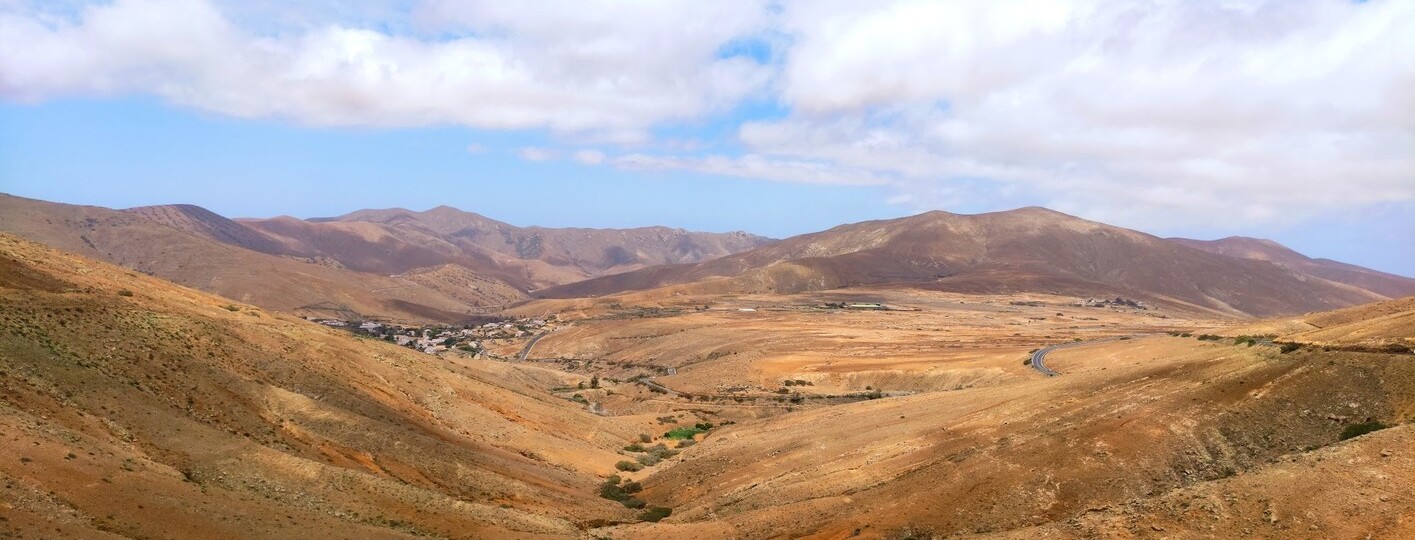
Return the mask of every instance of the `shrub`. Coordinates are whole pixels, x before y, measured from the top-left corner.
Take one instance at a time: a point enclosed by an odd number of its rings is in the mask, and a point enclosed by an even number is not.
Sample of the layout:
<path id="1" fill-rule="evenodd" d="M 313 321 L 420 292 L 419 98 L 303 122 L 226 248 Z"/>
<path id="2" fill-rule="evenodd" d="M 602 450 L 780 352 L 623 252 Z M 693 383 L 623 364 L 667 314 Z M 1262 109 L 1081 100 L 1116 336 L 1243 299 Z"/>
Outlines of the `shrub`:
<path id="1" fill-rule="evenodd" d="M 233 304 L 228 304 L 223 307 L 227 310 L 234 312 L 240 311 L 239 307 Z"/>
<path id="2" fill-rule="evenodd" d="M 689 439 L 694 437 L 701 432 L 701 431 L 693 427 L 678 427 L 669 431 L 664 434 L 664 438 L 678 440 L 685 439 Z"/>
<path id="3" fill-rule="evenodd" d="M 1280 352 L 1284 354 L 1288 353 L 1293 352 L 1301 348 L 1301 344 L 1295 343 L 1283 343 L 1280 348 Z"/>
<path id="4" fill-rule="evenodd" d="M 122 289 L 117 292 L 117 296 L 128 297 L 132 297 L 134 293 L 131 291 L 126 289 Z"/>
<path id="5" fill-rule="evenodd" d="M 677 455 L 678 452 L 668 449 L 665 444 L 660 443 L 646 449 L 646 452 L 661 459 L 669 458 Z"/>
<path id="6" fill-rule="evenodd" d="M 639 499 L 631 497 L 620 502 L 626 507 L 636 509 L 645 507 L 646 503 Z"/>
<path id="7" fill-rule="evenodd" d="M 630 497 L 620 486 L 607 482 L 600 485 L 600 496 L 606 499 L 618 501 L 622 501 Z"/>
<path id="8" fill-rule="evenodd" d="M 684 448 L 692 446 L 696 444 L 696 441 L 693 439 L 686 439 L 679 442 L 676 446 L 678 448 Z"/>
<path id="9" fill-rule="evenodd" d="M 1250 347 L 1256 344 L 1256 340 L 1253 336 L 1242 335 L 1234 338 L 1234 345 L 1241 345 L 1245 344 Z"/>
<path id="10" fill-rule="evenodd" d="M 624 450 L 630 452 L 644 452 L 644 448 L 641 444 L 637 443 L 633 443 L 624 447 Z"/>
<path id="11" fill-rule="evenodd" d="M 643 521 L 653 522 L 657 522 L 671 515 L 673 511 L 669 508 L 663 507 L 653 507 L 643 512 L 639 515 L 639 519 Z"/>
<path id="12" fill-rule="evenodd" d="M 652 438 L 649 434 L 642 433 L 638 436 L 640 443 L 647 443 L 651 442 Z"/>
<path id="13" fill-rule="evenodd" d="M 631 481 L 626 483 L 621 486 L 623 492 L 631 494 L 637 493 L 642 491 L 642 487 L 639 483 L 634 481 Z"/>
<path id="14" fill-rule="evenodd" d="M 646 466 L 653 466 L 657 464 L 661 461 L 661 458 L 653 454 L 642 454 L 636 457 L 636 461 L 640 464 Z"/>
<path id="15" fill-rule="evenodd" d="M 1379 421 L 1369 421 L 1361 423 L 1348 425 L 1341 434 L 1340 440 L 1346 440 L 1390 427 Z"/>
<path id="16" fill-rule="evenodd" d="M 639 464 L 631 461 L 624 460 L 618 462 L 615 466 L 617 470 L 630 472 L 642 470 L 643 467 Z"/>
<path id="17" fill-rule="evenodd" d="M 1023 361 L 1022 365 L 1026 366 L 1030 366 L 1032 363 L 1032 359 L 1029 357 Z"/>

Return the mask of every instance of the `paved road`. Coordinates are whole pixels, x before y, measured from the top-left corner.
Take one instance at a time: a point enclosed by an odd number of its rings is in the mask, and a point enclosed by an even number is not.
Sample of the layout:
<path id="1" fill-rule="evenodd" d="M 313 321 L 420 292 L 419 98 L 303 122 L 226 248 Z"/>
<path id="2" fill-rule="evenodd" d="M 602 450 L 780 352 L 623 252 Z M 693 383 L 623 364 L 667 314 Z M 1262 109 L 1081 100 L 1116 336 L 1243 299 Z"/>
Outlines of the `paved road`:
<path id="1" fill-rule="evenodd" d="M 1045 366 L 1044 362 L 1046 354 L 1055 350 L 1077 346 L 1095 344 L 1119 340 L 1123 337 L 1113 337 L 1102 339 L 1065 343 L 1044 347 L 1034 352 L 1031 357 L 1030 365 L 1043 374 L 1049 377 L 1057 376 L 1059 373 Z M 1128 339 L 1142 336 L 1124 336 L 1123 338 Z"/>
<path id="2" fill-rule="evenodd" d="M 523 348 L 518 356 L 518 361 L 525 361 L 535 344 L 541 339 L 549 334 L 549 332 L 545 332 L 534 336 Z"/>

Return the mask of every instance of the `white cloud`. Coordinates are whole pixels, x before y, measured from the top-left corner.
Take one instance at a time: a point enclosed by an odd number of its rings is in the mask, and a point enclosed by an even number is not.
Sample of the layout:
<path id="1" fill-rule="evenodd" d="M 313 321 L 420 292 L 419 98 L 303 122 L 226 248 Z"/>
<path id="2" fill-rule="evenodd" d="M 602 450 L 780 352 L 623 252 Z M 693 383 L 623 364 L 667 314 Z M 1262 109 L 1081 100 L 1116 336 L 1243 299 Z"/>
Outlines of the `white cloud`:
<path id="1" fill-rule="evenodd" d="M 36 2 L 0 2 L 0 97 L 31 102 L 63 96 L 154 95 L 180 105 L 242 117 L 272 117 L 319 125 L 419 126 L 456 124 L 481 129 L 546 130 L 576 144 L 641 152 L 612 158 L 593 150 L 522 148 L 522 159 L 543 160 L 569 155 L 578 161 L 638 170 L 679 171 L 790 182 L 892 185 L 897 203 L 926 207 L 979 199 L 1038 202 L 1097 219 L 1144 227 L 1224 223 L 1236 228 L 1306 218 L 1328 211 L 1415 199 L 1415 1 L 1243 0 L 1222 3 L 1163 0 L 846 1 L 596 2 L 543 3 L 425 0 L 403 7 L 329 8 L 329 4 L 261 1 L 212 4 L 204 0 L 119 0 L 88 8 L 39 10 Z M 774 100 L 784 111 L 767 119 L 739 119 L 728 112 L 752 99 Z M 745 38 L 771 43 L 767 63 L 718 53 Z M 721 140 L 717 126 L 723 124 L 736 125 L 736 140 Z M 652 140 L 655 126 L 672 125 L 671 136 Z"/>
<path id="2" fill-rule="evenodd" d="M 516 155 L 527 161 L 546 161 L 555 160 L 556 157 L 555 150 L 550 150 L 550 148 L 542 148 L 527 146 L 529 147 L 522 147 L 521 150 L 516 150 Z"/>
<path id="3" fill-rule="evenodd" d="M 206 0 L 119 0 L 112 4 L 86 7 L 75 17 L 19 6 L 0 6 L 0 95 L 27 101 L 70 95 L 155 94 L 175 103 L 241 117 L 274 117 L 321 125 L 408 126 L 454 124 L 487 129 L 549 129 L 558 133 L 623 141 L 642 140 L 653 124 L 695 118 L 731 106 L 763 86 L 771 70 L 743 56 L 720 58 L 715 54 L 723 45 L 762 29 L 765 7 L 747 2 L 669 2 L 640 5 L 608 1 L 568 3 L 532 8 L 501 2 L 422 2 L 408 15 L 423 32 L 391 33 L 332 22 L 317 26 L 320 10 L 243 9 L 241 15 L 277 13 L 287 21 L 271 24 L 282 30 L 263 35 L 233 24 L 226 14 Z"/>
<path id="4" fill-rule="evenodd" d="M 603 163 L 607 156 L 602 152 L 594 150 L 580 150 L 575 153 L 573 157 L 578 163 L 593 165 Z"/>
<path id="5" fill-rule="evenodd" d="M 808 160 L 771 158 L 759 155 L 748 155 L 736 157 L 717 155 L 698 157 L 659 156 L 643 154 L 629 154 L 609 161 L 616 167 L 627 170 L 659 171 L 682 170 L 705 174 L 769 180 L 785 182 L 842 185 L 876 185 L 889 183 L 889 178 L 871 172 L 846 168 L 822 162 Z"/>
<path id="6" fill-rule="evenodd" d="M 485 146 L 479 143 L 474 142 L 467 145 L 465 149 L 467 153 L 472 154 L 480 154 L 485 153 L 489 150 Z"/>
<path id="7" fill-rule="evenodd" d="M 1224 223 L 1232 227 L 1304 219 L 1336 208 L 1415 199 L 1415 33 L 1415 3 L 1402 1 L 1260 0 L 1231 3 L 1142 1 L 1114 2 L 1005 0 L 975 3 L 907 1 L 885 3 L 787 3 L 781 25 L 793 38 L 778 88 L 794 113 L 784 119 L 743 123 L 738 135 L 752 153 L 817 161 L 894 177 L 911 204 L 931 205 L 947 187 L 966 181 L 974 194 L 986 178 L 993 199 L 1015 198 L 1019 192 L 1053 207 L 1104 220 L 1145 227 Z"/>
<path id="8" fill-rule="evenodd" d="M 552 160 L 556 158 L 555 152 L 549 149 L 534 147 L 523 147 L 518 150 L 517 155 L 523 160 L 535 162 L 543 162 Z"/>

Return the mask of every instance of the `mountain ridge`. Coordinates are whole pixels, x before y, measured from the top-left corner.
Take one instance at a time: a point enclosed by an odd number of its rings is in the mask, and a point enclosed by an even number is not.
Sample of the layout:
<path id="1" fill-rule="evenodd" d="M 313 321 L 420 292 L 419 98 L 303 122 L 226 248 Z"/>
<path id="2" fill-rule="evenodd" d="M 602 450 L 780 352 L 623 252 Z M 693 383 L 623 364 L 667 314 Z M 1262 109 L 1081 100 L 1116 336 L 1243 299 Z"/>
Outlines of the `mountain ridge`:
<path id="1" fill-rule="evenodd" d="M 537 297 L 558 298 L 607 295 L 626 291 L 698 283 L 702 287 L 739 292 L 798 292 L 862 285 L 912 284 L 924 288 L 970 292 L 1003 289 L 1017 283 L 1036 292 L 1143 295 L 1155 301 L 1173 300 L 1233 316 L 1263 316 L 1333 308 L 1415 294 L 1415 280 L 1391 275 L 1370 278 L 1380 291 L 1343 281 L 1344 273 L 1313 275 L 1269 262 L 1205 251 L 1177 241 L 1084 219 L 1038 206 L 970 215 L 934 211 L 901 218 L 854 223 L 786 239 L 767 246 L 702 263 L 641 270 L 537 291 Z"/>

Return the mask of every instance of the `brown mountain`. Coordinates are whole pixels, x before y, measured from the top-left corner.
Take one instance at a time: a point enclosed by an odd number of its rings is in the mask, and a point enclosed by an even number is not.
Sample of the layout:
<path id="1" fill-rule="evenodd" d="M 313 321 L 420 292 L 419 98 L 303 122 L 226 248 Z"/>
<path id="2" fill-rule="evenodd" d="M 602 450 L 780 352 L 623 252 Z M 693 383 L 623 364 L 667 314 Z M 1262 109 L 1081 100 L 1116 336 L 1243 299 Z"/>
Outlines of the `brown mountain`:
<path id="1" fill-rule="evenodd" d="M 772 240 L 745 233 L 705 233 L 658 227 L 611 229 L 519 227 L 444 205 L 420 213 L 400 208 L 357 211 L 344 216 L 301 221 L 290 218 L 240 220 L 242 224 L 277 240 L 284 250 L 306 256 L 329 257 L 355 269 L 391 273 L 444 264 L 459 264 L 492 273 L 487 267 L 499 269 L 504 279 L 531 287 L 558 284 L 655 265 L 700 262 L 765 245 Z"/>
<path id="2" fill-rule="evenodd" d="M 581 384 L 586 377 L 529 366 L 456 358 L 433 361 L 423 354 L 221 298 L 0 233 L 0 433 L 0 536 L 36 538 L 403 538 L 421 537 L 520 538 L 579 538 L 585 522 L 626 522 L 638 512 L 596 495 L 601 476 L 623 457 L 616 451 L 640 430 L 632 421 L 592 414 L 578 403 L 550 395 L 542 387 Z M 99 222 L 97 228 L 120 228 L 110 222 Z"/>
<path id="3" fill-rule="evenodd" d="M 269 254 L 284 254 L 282 247 L 272 239 L 256 231 L 204 208 L 198 206 L 183 204 L 173 204 L 130 208 L 123 211 L 131 213 L 196 236 L 209 238 L 219 242 Z"/>
<path id="4" fill-rule="evenodd" d="M 1171 240 L 1196 249 L 1235 257 L 1267 261 L 1297 273 L 1315 276 L 1332 281 L 1353 285 L 1392 298 L 1415 295 L 1415 280 L 1328 259 L 1310 258 L 1271 240 L 1235 236 L 1216 240 L 1208 241 L 1172 237 Z"/>
<path id="5" fill-rule="evenodd" d="M 0 194 L 0 230 L 82 255 L 103 259 L 138 271 L 270 309 L 317 315 L 353 312 L 364 315 L 411 320 L 455 321 L 485 306 L 502 304 L 506 287 L 499 287 L 495 297 L 479 302 L 443 294 L 413 281 L 254 251 L 240 245 L 218 241 L 222 237 L 258 247 L 263 242 L 227 220 L 202 211 L 182 212 L 163 207 L 126 212 L 97 207 L 52 203 Z M 163 221 L 155 221 L 147 215 L 159 216 Z"/>
<path id="6" fill-rule="evenodd" d="M 450 322 L 526 299 L 526 291 L 656 264 L 699 261 L 761 246 L 771 240 L 743 233 L 701 233 L 658 227 L 620 230 L 521 228 L 444 206 L 420 213 L 401 209 L 360 211 L 338 218 L 303 220 L 290 217 L 233 220 L 193 205 L 164 205 L 115 210 L 38 201 L 0 194 L 0 230 L 272 309 L 322 315 L 365 316 Z"/>
<path id="7" fill-rule="evenodd" d="M 783 240 L 765 247 L 698 264 L 652 268 L 551 288 L 537 294 L 545 298 L 592 296 L 687 283 L 704 290 L 748 292 L 793 292 L 872 284 L 892 284 L 964 292 L 1007 292 L 1028 291 L 1075 295 L 1119 295 L 1198 308 L 1231 315 L 1269 315 L 1335 308 L 1388 298 L 1384 293 L 1264 261 L 1211 253 L 1143 233 L 1077 218 L 1040 207 L 974 215 L 960 215 L 937 211 L 899 219 L 862 222 Z M 1415 280 L 1393 276 L 1398 287 L 1415 287 Z"/>

